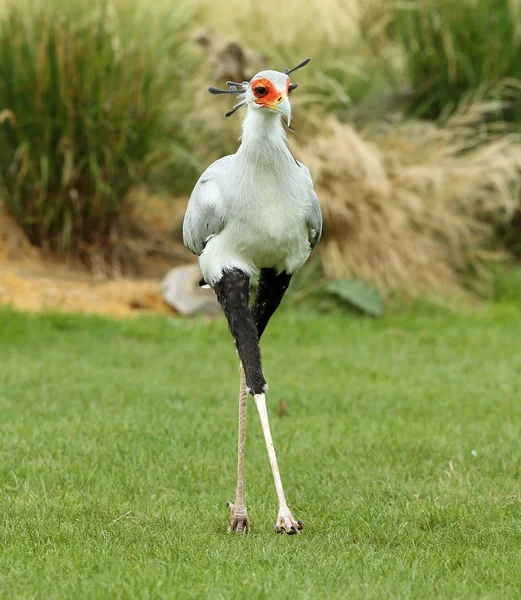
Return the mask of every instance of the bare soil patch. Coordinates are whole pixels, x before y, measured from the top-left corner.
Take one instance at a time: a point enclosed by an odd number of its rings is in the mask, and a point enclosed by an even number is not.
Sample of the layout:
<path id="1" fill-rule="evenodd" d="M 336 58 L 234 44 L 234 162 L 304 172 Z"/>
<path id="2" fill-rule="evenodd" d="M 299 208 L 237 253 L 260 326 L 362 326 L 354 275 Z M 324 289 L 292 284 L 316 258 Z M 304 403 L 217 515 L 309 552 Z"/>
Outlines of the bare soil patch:
<path id="1" fill-rule="evenodd" d="M 0 306 L 7 305 L 19 310 L 28 311 L 51 310 L 128 317 L 144 313 L 175 314 L 175 310 L 166 304 L 160 292 L 160 280 L 171 267 L 194 260 L 172 235 L 178 225 L 184 206 L 183 202 L 167 202 L 157 198 L 148 198 L 140 201 L 136 209 L 138 227 L 134 229 L 134 235 L 122 241 L 130 258 L 125 269 L 92 269 L 78 261 L 49 254 L 32 246 L 14 219 L 0 203 Z"/>

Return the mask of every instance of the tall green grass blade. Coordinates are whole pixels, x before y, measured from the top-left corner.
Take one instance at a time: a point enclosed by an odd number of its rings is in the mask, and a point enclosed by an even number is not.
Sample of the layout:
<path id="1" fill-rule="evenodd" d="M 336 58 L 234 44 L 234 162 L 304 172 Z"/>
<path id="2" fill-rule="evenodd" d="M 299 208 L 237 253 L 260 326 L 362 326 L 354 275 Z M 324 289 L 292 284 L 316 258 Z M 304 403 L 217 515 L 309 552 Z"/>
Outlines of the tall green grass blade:
<path id="1" fill-rule="evenodd" d="M 26 3 L 7 0 L 0 13 L 0 95 L 3 104 L 0 108 L 12 112 L 14 119 L 0 121 L 0 175 L 6 202 L 34 243 L 41 244 L 45 240 L 52 247 L 75 251 L 95 240 L 109 244 L 119 218 L 128 210 L 127 195 L 132 186 L 162 175 L 175 182 L 168 172 L 174 164 L 194 174 L 190 147 L 182 132 L 182 112 L 173 112 L 182 82 L 194 66 L 194 56 L 185 52 L 192 16 L 183 5 L 159 4 L 152 9 L 142 0 L 132 4 L 115 0 L 79 0 L 69 3 L 52 0 L 29 7 Z M 186 147 L 186 158 L 176 152 L 175 162 L 168 157 L 171 139 Z"/>

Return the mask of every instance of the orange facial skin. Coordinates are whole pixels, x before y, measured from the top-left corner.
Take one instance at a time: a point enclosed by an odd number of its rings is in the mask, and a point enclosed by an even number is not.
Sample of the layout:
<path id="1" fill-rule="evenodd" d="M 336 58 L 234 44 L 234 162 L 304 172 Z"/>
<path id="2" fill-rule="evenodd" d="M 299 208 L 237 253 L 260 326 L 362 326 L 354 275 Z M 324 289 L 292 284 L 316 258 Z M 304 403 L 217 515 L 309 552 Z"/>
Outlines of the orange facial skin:
<path id="1" fill-rule="evenodd" d="M 256 98 L 254 103 L 264 106 L 271 107 L 275 107 L 279 104 L 283 97 L 283 94 L 277 90 L 271 80 L 264 78 L 260 78 L 250 83 L 251 88 Z M 260 96 L 256 91 L 256 87 L 265 87 L 267 91 L 266 95 Z M 289 93 L 290 82 L 288 77 L 287 89 L 286 94 Z"/>

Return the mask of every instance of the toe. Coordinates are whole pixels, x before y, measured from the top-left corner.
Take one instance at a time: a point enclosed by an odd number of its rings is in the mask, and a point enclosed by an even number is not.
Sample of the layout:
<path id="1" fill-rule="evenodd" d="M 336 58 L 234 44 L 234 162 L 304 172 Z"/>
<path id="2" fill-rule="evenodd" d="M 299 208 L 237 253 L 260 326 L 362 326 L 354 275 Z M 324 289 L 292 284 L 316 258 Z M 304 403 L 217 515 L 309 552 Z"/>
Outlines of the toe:
<path id="1" fill-rule="evenodd" d="M 228 531 L 229 533 L 233 531 L 239 535 L 242 535 L 250 530 L 250 524 L 248 515 L 245 507 L 240 507 L 236 511 L 236 505 L 228 501 L 226 505 L 229 511 L 229 522 Z"/>
<path id="2" fill-rule="evenodd" d="M 284 532 L 291 535 L 299 534 L 305 524 L 301 521 L 296 521 L 291 514 L 283 514 L 278 517 L 275 527 L 275 532 L 280 533 Z"/>

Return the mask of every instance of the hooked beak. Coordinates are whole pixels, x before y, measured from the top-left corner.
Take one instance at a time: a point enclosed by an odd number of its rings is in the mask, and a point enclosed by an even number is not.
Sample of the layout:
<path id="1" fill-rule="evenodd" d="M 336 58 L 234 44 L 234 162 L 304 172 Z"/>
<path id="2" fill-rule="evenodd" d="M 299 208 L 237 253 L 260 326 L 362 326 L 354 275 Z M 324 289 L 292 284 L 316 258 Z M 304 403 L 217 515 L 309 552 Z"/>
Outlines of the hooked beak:
<path id="1" fill-rule="evenodd" d="M 288 127 L 290 126 L 291 118 L 291 106 L 287 94 L 282 94 L 277 101 L 273 102 L 264 102 L 263 105 L 264 106 L 282 114 L 285 118 L 287 122 Z"/>

